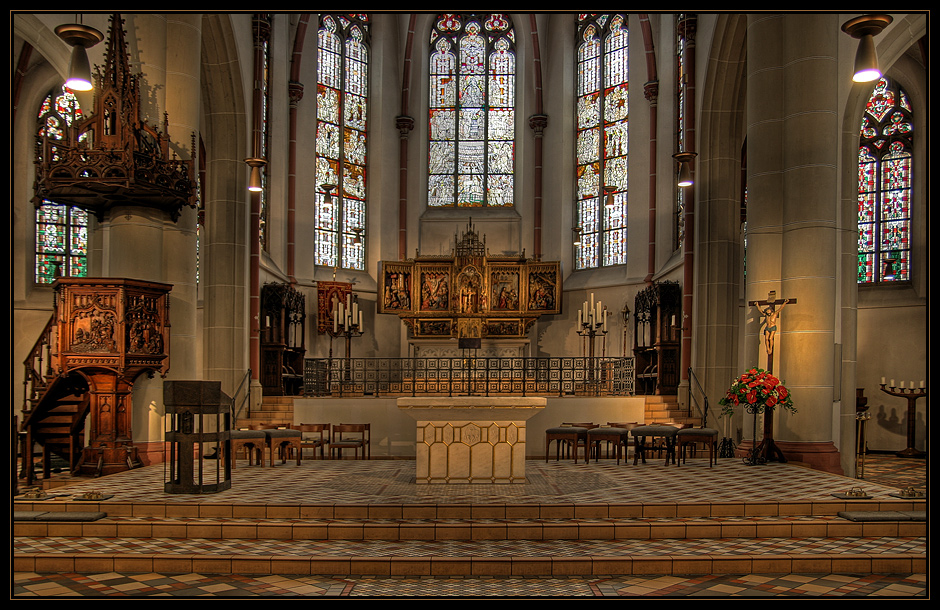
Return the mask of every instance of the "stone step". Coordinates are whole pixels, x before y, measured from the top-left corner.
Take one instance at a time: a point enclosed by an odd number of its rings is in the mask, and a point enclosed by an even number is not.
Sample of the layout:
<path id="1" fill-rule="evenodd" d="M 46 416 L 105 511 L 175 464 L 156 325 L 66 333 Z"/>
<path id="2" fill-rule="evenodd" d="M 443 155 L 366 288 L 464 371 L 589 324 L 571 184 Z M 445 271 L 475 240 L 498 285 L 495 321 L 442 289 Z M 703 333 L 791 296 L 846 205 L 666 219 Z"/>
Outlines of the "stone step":
<path id="1" fill-rule="evenodd" d="M 747 574 L 792 573 L 926 573 L 926 538 L 834 538 L 807 538 L 614 540 L 456 540 L 438 541 L 404 540 L 239 540 L 159 538 L 114 538 L 98 539 L 44 538 L 14 539 L 13 572 L 96 573 L 100 572 L 145 573 L 253 574 L 415 576 L 515 576 Z"/>
<path id="2" fill-rule="evenodd" d="M 284 540 L 416 540 L 433 541 L 456 540 L 626 540 L 772 538 L 899 537 L 926 537 L 925 513 L 889 511 L 882 517 L 870 512 L 865 520 L 829 515 L 796 517 L 786 516 L 678 519 L 674 518 L 547 518 L 543 519 L 455 518 L 405 519 L 387 518 L 225 519 L 195 518 L 111 517 L 100 511 L 72 512 L 14 511 L 13 535 L 21 537 L 152 538 L 190 538 Z M 86 515 L 97 515 L 93 521 Z"/>

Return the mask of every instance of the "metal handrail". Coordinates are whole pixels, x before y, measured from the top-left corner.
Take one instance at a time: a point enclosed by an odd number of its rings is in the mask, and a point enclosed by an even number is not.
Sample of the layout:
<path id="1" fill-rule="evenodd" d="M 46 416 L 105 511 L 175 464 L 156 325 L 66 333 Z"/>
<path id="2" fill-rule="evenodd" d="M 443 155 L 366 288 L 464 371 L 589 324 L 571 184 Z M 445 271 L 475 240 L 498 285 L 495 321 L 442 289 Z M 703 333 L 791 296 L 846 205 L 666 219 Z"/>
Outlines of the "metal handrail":
<path id="1" fill-rule="evenodd" d="M 703 387 L 697 378 L 691 366 L 688 368 L 690 382 L 688 388 L 690 410 L 693 404 L 702 415 L 702 428 L 707 427 L 707 421 L 709 405 L 708 400 L 708 396 Z M 700 408 L 697 400 L 696 400 L 692 390 L 693 381 L 700 391 L 702 395 L 704 404 L 704 411 Z"/>
<path id="2" fill-rule="evenodd" d="M 232 425 L 234 426 L 242 408 L 250 396 L 250 392 L 246 392 L 242 399 L 241 404 L 236 407 L 237 398 L 242 389 L 251 377 L 251 369 L 249 368 L 246 373 L 232 397 Z M 249 416 L 250 414 L 250 406 L 249 408 Z"/>

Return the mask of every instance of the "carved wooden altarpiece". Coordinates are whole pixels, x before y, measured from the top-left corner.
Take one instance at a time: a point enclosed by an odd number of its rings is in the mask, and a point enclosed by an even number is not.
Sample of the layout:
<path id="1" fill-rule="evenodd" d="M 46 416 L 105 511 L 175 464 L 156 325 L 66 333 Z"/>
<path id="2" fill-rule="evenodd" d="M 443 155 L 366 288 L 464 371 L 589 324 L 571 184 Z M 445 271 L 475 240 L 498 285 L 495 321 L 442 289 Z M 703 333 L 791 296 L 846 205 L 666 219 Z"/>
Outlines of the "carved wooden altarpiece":
<path id="1" fill-rule="evenodd" d="M 53 370 L 60 378 L 78 373 L 87 381 L 90 400 L 90 434 L 80 462 L 80 471 L 85 474 L 109 474 L 141 465 L 132 441 L 132 390 L 135 379 L 143 373 L 165 376 L 169 368 L 169 293 L 172 287 L 168 284 L 116 278 L 59 278 L 53 285 L 55 296 L 55 319 L 58 325 L 57 344 L 53 357 Z"/>
<path id="2" fill-rule="evenodd" d="M 521 256 L 492 256 L 471 223 L 460 238 L 455 234 L 455 247 L 450 256 L 420 256 L 404 261 L 382 261 L 380 294 L 378 302 L 379 313 L 399 315 L 416 339 L 455 338 L 467 345 L 473 345 L 474 340 L 517 339 L 522 338 L 541 315 L 561 313 L 561 286 L 560 263 L 535 261 Z"/>

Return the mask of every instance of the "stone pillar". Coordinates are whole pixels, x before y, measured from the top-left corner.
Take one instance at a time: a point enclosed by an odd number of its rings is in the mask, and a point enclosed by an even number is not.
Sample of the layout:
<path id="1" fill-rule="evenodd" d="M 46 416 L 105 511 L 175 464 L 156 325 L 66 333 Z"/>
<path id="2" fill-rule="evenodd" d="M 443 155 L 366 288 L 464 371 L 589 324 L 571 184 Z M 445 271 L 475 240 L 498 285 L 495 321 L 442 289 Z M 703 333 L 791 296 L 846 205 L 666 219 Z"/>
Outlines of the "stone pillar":
<path id="1" fill-rule="evenodd" d="M 106 276 L 164 282 L 174 285 L 169 296 L 171 325 L 169 378 L 190 378 L 202 376 L 202 368 L 198 359 L 196 261 L 196 210 L 186 207 L 175 220 L 163 211 L 129 202 L 127 206 L 114 207 L 106 222 L 105 271 Z M 169 14 L 124 14 L 131 71 L 141 73 L 142 118 L 160 130 L 166 116 L 171 153 L 180 158 L 190 158 L 199 121 L 200 33 L 201 15 L 193 13 Z M 134 384 L 133 436 L 145 464 L 162 460 L 162 418 L 152 416 L 153 404 L 162 415 L 162 380 L 141 377 Z"/>
<path id="2" fill-rule="evenodd" d="M 774 438 L 788 460 L 805 462 L 819 469 L 842 473 L 833 425 L 835 402 L 841 381 L 835 378 L 836 330 L 839 295 L 837 281 L 840 256 L 838 166 L 838 114 L 836 52 L 840 29 L 837 14 L 762 14 L 749 16 L 747 46 L 748 235 L 746 301 L 764 300 L 774 290 L 778 299 L 797 298 L 798 303 L 783 309 L 779 319 L 774 350 L 773 372 L 790 387 L 798 414 L 775 413 Z M 767 355 L 761 344 L 758 311 L 754 308 L 747 308 L 746 363 L 767 368 Z"/>

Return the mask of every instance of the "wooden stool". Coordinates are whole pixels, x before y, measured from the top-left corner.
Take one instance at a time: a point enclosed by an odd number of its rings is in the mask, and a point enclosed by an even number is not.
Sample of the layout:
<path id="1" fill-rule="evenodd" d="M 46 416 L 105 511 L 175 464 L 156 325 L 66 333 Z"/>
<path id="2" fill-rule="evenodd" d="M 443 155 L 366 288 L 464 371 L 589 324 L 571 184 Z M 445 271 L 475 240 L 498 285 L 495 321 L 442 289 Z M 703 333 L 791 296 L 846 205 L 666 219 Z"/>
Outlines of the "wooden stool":
<path id="1" fill-rule="evenodd" d="M 257 451 L 258 453 L 258 465 L 264 465 L 264 455 L 267 442 L 267 436 L 263 430 L 235 430 L 230 433 L 231 443 L 231 466 L 234 470 L 236 466 L 236 456 L 239 450 L 246 448 L 248 455 L 248 466 L 252 465 L 252 454 Z"/>
<path id="2" fill-rule="evenodd" d="M 677 463 L 678 464 L 685 461 L 685 446 L 699 442 L 707 444 L 709 451 L 709 467 L 718 462 L 715 449 L 718 432 L 716 429 L 706 428 L 685 428 L 677 431 L 676 440 L 677 449 L 680 454 L 680 458 Z"/>
<path id="3" fill-rule="evenodd" d="M 267 444 L 270 450 L 270 465 L 274 467 L 275 452 L 279 451 L 282 458 L 282 464 L 286 463 L 288 454 L 296 450 L 297 458 L 296 462 L 299 467 L 302 458 L 301 443 L 302 436 L 300 431 L 288 428 L 267 428 L 263 430 L 267 437 Z"/>
<path id="4" fill-rule="evenodd" d="M 671 456 L 675 464 L 675 441 L 678 430 L 676 427 L 667 425 L 645 425 L 636 427 L 630 431 L 634 439 L 635 446 L 634 463 L 635 466 L 640 458 L 645 465 L 646 461 L 646 452 L 655 450 L 652 443 L 646 445 L 646 438 L 663 438 L 665 442 L 666 456 L 666 465 L 668 465 Z"/>
<path id="5" fill-rule="evenodd" d="M 614 443 L 615 445 L 617 464 L 619 464 L 622 454 L 626 463 L 627 448 L 630 436 L 630 430 L 625 428 L 611 427 L 598 427 L 587 431 L 587 445 L 594 453 L 596 463 L 600 453 L 600 443 L 605 441 Z"/>
<path id="6" fill-rule="evenodd" d="M 583 443 L 585 447 L 585 461 L 588 462 L 589 458 L 587 446 L 587 438 L 588 428 L 577 426 L 563 426 L 565 425 L 546 430 L 546 456 L 545 461 L 548 462 L 550 444 L 553 440 L 556 441 L 556 460 L 558 462 L 561 446 L 570 447 L 574 447 L 574 459 L 576 464 L 578 459 L 578 447 Z"/>

